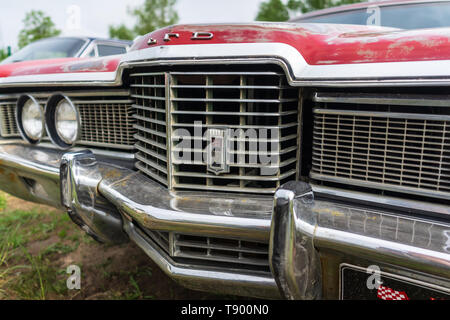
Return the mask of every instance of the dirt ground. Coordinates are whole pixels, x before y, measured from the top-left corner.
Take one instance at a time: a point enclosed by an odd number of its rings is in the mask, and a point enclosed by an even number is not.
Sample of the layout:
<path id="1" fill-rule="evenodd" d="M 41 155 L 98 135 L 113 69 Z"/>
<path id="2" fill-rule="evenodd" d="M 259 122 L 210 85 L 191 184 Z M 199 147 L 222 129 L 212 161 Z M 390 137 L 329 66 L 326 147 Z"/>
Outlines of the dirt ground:
<path id="1" fill-rule="evenodd" d="M 215 299 L 234 298 L 193 291 L 181 287 L 168 277 L 133 243 L 117 246 L 99 244 L 86 235 L 73 224 L 65 213 L 49 207 L 29 203 L 0 192 L 1 201 L 0 222 L 0 299 L 86 299 L 90 300 L 123 299 Z M 81 290 L 67 290 L 66 280 L 69 276 L 65 270 L 70 265 L 78 265 L 81 270 Z"/>

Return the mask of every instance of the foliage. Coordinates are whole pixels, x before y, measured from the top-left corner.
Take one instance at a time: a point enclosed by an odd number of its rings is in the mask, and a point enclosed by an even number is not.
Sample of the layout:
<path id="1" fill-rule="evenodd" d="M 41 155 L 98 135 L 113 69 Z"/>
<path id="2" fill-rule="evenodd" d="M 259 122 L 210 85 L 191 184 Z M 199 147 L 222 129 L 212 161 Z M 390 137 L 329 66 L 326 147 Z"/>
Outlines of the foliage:
<path id="1" fill-rule="evenodd" d="M 8 49 L 2 48 L 0 48 L 0 62 L 5 59 L 9 56 L 8 51 Z M 0 202 L 1 204 L 1 199 Z"/>
<path id="2" fill-rule="evenodd" d="M 174 7 L 177 0 L 145 0 L 144 4 L 139 7 L 128 9 L 128 13 L 136 19 L 135 27 L 132 29 L 127 28 L 124 24 L 109 27 L 110 37 L 130 40 L 134 38 L 138 35 L 144 35 L 157 29 L 160 28 L 177 23 L 179 18 L 177 13 Z"/>
<path id="3" fill-rule="evenodd" d="M 40 11 L 32 10 L 26 14 L 24 21 L 23 19 L 24 27 L 19 34 L 19 49 L 37 40 L 50 37 L 57 36 L 62 32 L 56 28 L 55 25 L 49 16 L 46 16 L 44 12 Z"/>
<path id="4" fill-rule="evenodd" d="M 257 21 L 285 21 L 289 20 L 289 13 L 286 6 L 282 2 L 281 0 L 268 0 L 268 2 L 261 3 L 258 14 L 256 18 Z"/>
<path id="5" fill-rule="evenodd" d="M 109 34 L 110 38 L 120 39 L 123 40 L 133 40 L 135 37 L 135 33 L 124 25 L 125 24 L 121 24 L 117 26 L 110 25 L 109 28 Z"/>
<path id="6" fill-rule="evenodd" d="M 288 0 L 287 4 L 285 4 L 280 0 L 268 0 L 265 2 L 261 3 L 260 8 L 258 14 L 256 18 L 257 21 L 285 21 L 289 20 L 289 12 L 299 12 L 306 13 L 312 11 L 338 6 L 355 3 L 361 2 L 363 0 Z"/>

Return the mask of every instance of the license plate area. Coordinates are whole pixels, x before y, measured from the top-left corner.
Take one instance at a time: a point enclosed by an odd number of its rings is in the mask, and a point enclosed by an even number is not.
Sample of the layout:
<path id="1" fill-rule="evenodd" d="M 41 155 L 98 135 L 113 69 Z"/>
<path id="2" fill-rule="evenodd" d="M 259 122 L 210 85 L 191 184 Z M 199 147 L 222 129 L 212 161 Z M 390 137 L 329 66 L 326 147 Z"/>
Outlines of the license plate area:
<path id="1" fill-rule="evenodd" d="M 364 268 L 348 264 L 342 264 L 340 267 L 340 299 L 345 300 L 450 300 L 450 289 L 408 278 L 384 272 L 375 266 Z"/>

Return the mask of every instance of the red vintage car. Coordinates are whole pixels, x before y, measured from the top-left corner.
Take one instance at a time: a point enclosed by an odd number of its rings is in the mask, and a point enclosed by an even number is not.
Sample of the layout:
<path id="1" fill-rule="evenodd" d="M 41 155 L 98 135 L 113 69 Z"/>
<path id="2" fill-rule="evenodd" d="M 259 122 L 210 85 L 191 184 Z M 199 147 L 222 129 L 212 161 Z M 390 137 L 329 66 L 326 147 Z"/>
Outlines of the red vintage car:
<path id="1" fill-rule="evenodd" d="M 1 131 L 0 156 L 0 188 L 24 199 L 65 209 L 75 223 L 98 241 L 117 243 L 133 241 L 172 278 L 192 289 L 266 298 L 311 299 L 447 299 L 450 292 L 450 27 L 404 30 L 397 27 L 301 22 L 170 26 L 144 36 L 122 57 L 30 65 L 15 69 L 9 76 L 0 78 Z M 421 1 L 421 5 L 438 6 L 443 14 L 448 12 L 449 1 Z M 410 3 L 396 2 L 407 10 Z M 379 3 L 383 24 L 383 3 Z"/>

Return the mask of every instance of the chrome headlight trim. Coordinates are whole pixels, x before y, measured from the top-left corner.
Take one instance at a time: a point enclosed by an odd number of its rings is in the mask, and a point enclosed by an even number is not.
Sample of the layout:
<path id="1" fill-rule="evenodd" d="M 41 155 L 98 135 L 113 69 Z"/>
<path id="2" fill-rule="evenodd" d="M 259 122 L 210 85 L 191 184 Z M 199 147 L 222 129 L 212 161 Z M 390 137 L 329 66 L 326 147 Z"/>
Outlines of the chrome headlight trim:
<path id="1" fill-rule="evenodd" d="M 53 144 L 57 146 L 62 149 L 68 149 L 74 146 L 79 139 L 81 134 L 81 120 L 78 109 L 74 103 L 66 96 L 60 93 L 58 93 L 51 96 L 48 101 L 46 105 L 45 112 L 45 126 L 49 137 Z M 77 126 L 77 133 L 74 141 L 70 143 L 69 141 L 60 136 L 57 129 L 56 122 L 56 114 L 57 108 L 64 99 L 75 112 L 76 116 Z"/>
<path id="2" fill-rule="evenodd" d="M 33 96 L 26 94 L 21 95 L 17 101 L 15 116 L 16 118 L 16 123 L 18 127 L 21 137 L 26 141 L 31 144 L 36 144 L 40 142 L 45 133 L 45 124 L 44 126 L 45 116 L 44 111 L 39 103 Z M 25 105 L 28 101 L 32 101 L 32 103 L 40 107 L 42 119 L 41 118 L 42 124 L 42 129 L 40 134 L 36 137 L 30 137 L 23 125 L 23 109 Z"/>

